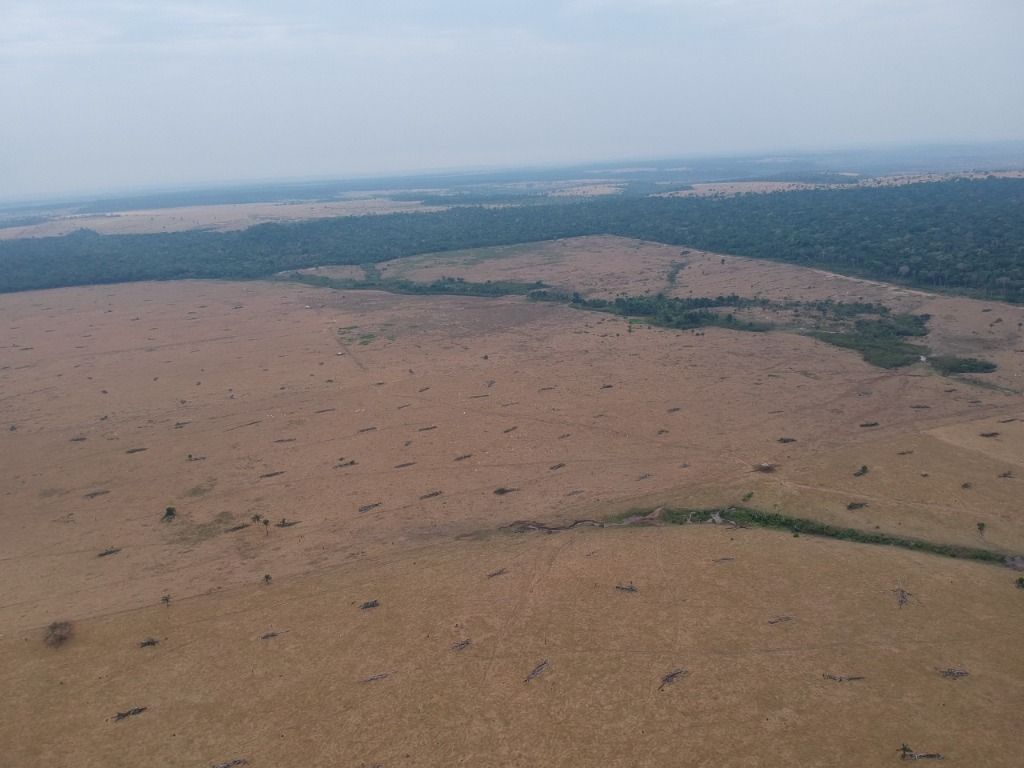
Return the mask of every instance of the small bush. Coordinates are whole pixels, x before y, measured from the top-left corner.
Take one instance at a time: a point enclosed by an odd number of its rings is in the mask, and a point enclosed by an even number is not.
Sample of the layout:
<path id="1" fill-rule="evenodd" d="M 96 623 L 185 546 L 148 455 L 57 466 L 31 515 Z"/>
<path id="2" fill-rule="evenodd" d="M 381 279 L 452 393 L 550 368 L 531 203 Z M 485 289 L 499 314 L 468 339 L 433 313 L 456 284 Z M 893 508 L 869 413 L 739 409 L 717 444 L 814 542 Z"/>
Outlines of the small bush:
<path id="1" fill-rule="evenodd" d="M 67 621 L 58 621 L 50 624 L 47 628 L 45 638 L 45 642 L 47 646 L 54 648 L 60 647 L 70 640 L 73 634 L 73 626 L 71 622 Z"/>

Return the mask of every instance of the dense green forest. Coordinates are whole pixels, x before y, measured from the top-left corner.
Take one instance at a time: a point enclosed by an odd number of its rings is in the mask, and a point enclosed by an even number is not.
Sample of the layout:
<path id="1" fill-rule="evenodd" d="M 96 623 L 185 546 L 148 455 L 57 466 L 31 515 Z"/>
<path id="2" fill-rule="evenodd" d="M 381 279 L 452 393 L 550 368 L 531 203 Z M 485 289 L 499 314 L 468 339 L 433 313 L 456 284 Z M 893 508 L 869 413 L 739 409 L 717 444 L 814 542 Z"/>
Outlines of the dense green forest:
<path id="1" fill-rule="evenodd" d="M 491 208 L 463 205 L 439 213 L 407 213 L 262 225 L 241 231 L 220 233 L 200 231 L 141 235 L 99 235 L 84 230 L 64 237 L 0 241 L 0 292 L 94 283 L 191 278 L 257 278 L 292 269 L 329 264 L 367 264 L 408 255 L 593 234 L 613 234 L 816 267 L 923 288 L 1024 302 L 1024 180 L 989 178 L 892 187 L 802 191 L 721 199 L 625 197 L 553 204 Z"/>

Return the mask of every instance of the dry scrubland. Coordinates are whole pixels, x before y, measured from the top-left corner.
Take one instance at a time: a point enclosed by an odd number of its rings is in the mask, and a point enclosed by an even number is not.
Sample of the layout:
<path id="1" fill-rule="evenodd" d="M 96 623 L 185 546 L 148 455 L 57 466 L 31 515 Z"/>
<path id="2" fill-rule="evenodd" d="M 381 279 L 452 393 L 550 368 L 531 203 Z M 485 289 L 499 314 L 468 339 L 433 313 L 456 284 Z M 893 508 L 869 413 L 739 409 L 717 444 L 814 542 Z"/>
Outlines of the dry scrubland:
<path id="1" fill-rule="evenodd" d="M 946 543 L 1024 552 L 1019 499 L 1024 470 L 1019 307 L 928 295 L 802 269 L 611 238 L 578 239 L 382 264 L 386 277 L 543 280 L 595 296 L 648 291 L 881 300 L 898 309 L 931 312 L 933 348 L 993 358 L 1001 368 L 973 383 L 912 368 L 886 372 L 853 354 L 792 333 L 682 332 L 628 325 L 625 319 L 517 299 L 476 299 L 325 290 L 282 283 L 183 282 L 78 288 L 0 296 L 4 537 L 0 538 L 0 687 L 0 743 L 10 766 L 216 765 L 243 758 L 250 766 L 321 765 L 885 765 L 898 763 L 901 742 L 962 766 L 1018 766 L 1024 598 L 1008 568 L 773 531 L 705 525 L 515 533 L 502 528 L 518 520 L 564 523 L 640 508 L 737 504 Z M 43 642 L 47 623 L 71 619 L 73 635 L 57 649 Z M 772 474 L 752 471 L 762 461 L 778 465 Z"/>

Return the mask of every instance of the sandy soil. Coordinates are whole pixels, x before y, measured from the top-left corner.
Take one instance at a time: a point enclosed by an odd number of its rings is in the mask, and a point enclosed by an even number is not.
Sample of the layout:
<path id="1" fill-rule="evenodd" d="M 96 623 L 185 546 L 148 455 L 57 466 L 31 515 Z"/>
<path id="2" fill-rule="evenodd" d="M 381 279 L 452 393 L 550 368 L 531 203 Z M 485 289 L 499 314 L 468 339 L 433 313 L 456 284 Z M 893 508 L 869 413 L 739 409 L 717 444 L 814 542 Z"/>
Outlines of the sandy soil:
<path id="1" fill-rule="evenodd" d="M 584 530 L 551 535 L 498 533 L 513 520 L 565 521 L 660 505 L 746 504 L 850 525 L 1011 552 L 1024 551 L 1018 489 L 1024 464 L 1024 396 L 912 369 L 883 372 L 852 354 L 791 333 L 673 332 L 547 303 L 324 290 L 288 283 L 187 282 L 75 288 L 0 296 L 0 454 L 3 458 L 0 631 L 0 738 L 10 765 L 211 765 L 243 757 L 252 765 L 665 765 L 682 753 L 699 765 L 886 765 L 902 742 L 964 765 L 1016 765 L 1013 705 L 1021 701 L 1021 602 L 1008 569 L 765 531 L 706 527 Z M 385 266 L 389 273 L 424 280 L 434 269 L 471 278 L 564 280 L 596 295 L 663 289 L 672 263 L 685 261 L 673 289 L 701 294 L 718 284 L 782 295 L 882 295 L 886 287 L 794 268 L 609 238 L 589 238 L 510 250 L 501 261 L 479 252 L 436 268 L 416 259 Z M 984 356 L 1008 360 L 998 384 L 1014 374 L 1015 307 L 899 291 L 891 301 L 938 309 L 933 324 L 954 343 L 990 345 Z M 76 622 L 73 641 L 56 651 L 41 642 L 46 623 L 65 618 Z M 935 669 L 961 665 L 972 673 L 965 680 L 944 680 Z M 677 667 L 691 674 L 658 692 L 660 678 Z M 137 705 L 148 710 L 120 723 L 109 718 Z M 528 685 L 522 680 L 545 658 L 551 667 Z M 843 684 L 821 678 L 826 673 L 867 677 Z M 902 610 L 894 602 L 897 587 L 913 594 Z M 773 475 L 751 471 L 762 461 L 779 464 Z"/>
<path id="2" fill-rule="evenodd" d="M 226 231 L 244 229 L 261 223 L 294 221 L 321 218 L 402 212 L 426 212 L 444 210 L 440 207 L 423 206 L 416 202 L 396 201 L 384 198 L 371 198 L 332 202 L 290 203 L 258 203 L 198 206 L 117 212 L 108 214 L 62 216 L 43 223 L 17 227 L 0 228 L 0 239 L 59 236 L 85 228 L 103 234 L 126 234 L 170 232 L 203 229 Z"/>

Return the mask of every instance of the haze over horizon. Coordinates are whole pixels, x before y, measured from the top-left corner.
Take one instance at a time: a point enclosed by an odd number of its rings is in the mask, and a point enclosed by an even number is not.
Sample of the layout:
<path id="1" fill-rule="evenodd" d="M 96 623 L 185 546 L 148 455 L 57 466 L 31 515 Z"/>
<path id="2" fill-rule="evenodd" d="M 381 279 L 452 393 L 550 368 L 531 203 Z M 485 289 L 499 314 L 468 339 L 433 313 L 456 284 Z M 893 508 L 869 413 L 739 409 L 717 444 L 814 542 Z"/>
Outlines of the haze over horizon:
<path id="1" fill-rule="evenodd" d="M 894 144 L 1020 140 L 1024 105 L 1017 77 L 1024 68 L 1024 51 L 1017 40 L 1024 25 L 1024 4 L 1010 0 L 980 0 L 968 8 L 954 0 L 850 0 L 838 8 L 807 0 L 561 0 L 512 4 L 391 0 L 356 6 L 316 0 L 153 4 L 123 0 L 45 1 L 0 0 L 0 97 L 9 108 L 0 126 L 0 197 L 10 198 L 104 191 L 119 188 L 284 178 L 400 173 L 452 168 L 563 164 L 593 160 Z"/>

